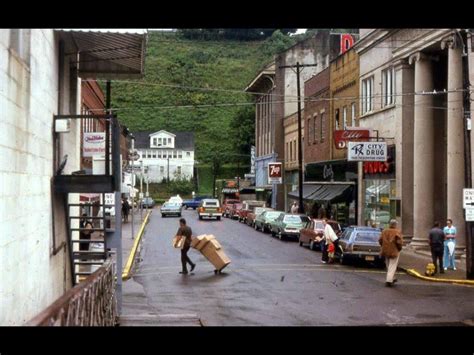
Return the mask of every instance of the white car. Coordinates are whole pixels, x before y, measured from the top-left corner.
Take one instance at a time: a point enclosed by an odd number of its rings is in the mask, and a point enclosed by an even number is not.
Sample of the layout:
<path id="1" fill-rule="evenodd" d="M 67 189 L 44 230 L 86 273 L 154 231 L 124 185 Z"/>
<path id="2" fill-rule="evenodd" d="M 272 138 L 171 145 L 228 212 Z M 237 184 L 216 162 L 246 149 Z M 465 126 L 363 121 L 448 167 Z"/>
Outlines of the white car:
<path id="1" fill-rule="evenodd" d="M 199 220 L 202 220 L 204 218 L 216 218 L 217 220 L 221 220 L 223 210 L 220 205 L 220 203 L 218 199 L 203 199 L 199 208 L 198 209 Z"/>
<path id="2" fill-rule="evenodd" d="M 174 196 L 170 197 L 170 198 L 167 202 L 175 204 L 179 204 L 181 207 L 183 203 L 183 199 L 178 195 L 176 196 Z"/>

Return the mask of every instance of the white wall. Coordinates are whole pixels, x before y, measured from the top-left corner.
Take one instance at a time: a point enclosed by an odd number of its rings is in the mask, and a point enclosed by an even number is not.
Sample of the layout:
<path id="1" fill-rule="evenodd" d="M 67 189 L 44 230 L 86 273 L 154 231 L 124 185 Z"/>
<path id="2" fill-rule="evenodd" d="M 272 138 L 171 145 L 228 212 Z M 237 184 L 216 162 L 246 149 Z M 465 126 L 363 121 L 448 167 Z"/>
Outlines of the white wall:
<path id="1" fill-rule="evenodd" d="M 2 275 L 0 279 L 0 325 L 20 325 L 29 320 L 63 294 L 70 284 L 68 270 L 68 257 L 63 251 L 52 257 L 52 231 L 50 181 L 53 169 L 52 133 L 53 115 L 57 112 L 58 100 L 58 50 L 52 29 L 31 30 L 31 56 L 29 65 L 24 64 L 9 48 L 10 29 L 0 29 L 0 249 L 0 268 Z M 72 133 L 63 139 L 63 144 L 70 144 L 61 154 L 69 154 L 67 170 L 78 170 L 78 151 L 76 141 L 79 132 L 73 123 Z M 64 240 L 65 234 L 58 231 L 57 241 Z M 65 90 L 69 89 L 69 80 L 65 80 Z M 65 97 L 65 101 L 69 103 L 69 97 Z"/>
<path id="2" fill-rule="evenodd" d="M 149 181 L 159 183 L 168 176 L 168 160 L 161 158 L 145 158 L 144 152 L 152 150 L 140 149 L 139 152 L 144 167 L 148 167 L 148 173 Z M 194 168 L 194 151 L 190 151 L 190 155 L 188 158 L 186 154 L 187 151 L 182 151 L 182 159 L 175 158 L 169 159 L 169 173 L 170 179 L 174 179 L 174 174 L 177 170 L 177 166 L 181 166 L 181 175 L 189 179 L 193 178 Z M 136 166 L 140 166 L 138 162 L 135 162 Z M 163 167 L 163 171 L 162 173 L 160 167 Z"/>

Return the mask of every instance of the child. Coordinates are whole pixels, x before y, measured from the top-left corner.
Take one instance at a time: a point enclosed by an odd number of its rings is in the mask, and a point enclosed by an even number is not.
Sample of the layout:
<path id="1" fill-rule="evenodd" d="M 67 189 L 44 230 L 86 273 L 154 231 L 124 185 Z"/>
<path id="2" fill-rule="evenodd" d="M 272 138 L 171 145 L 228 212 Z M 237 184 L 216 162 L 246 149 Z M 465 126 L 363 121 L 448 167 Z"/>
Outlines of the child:
<path id="1" fill-rule="evenodd" d="M 333 263 L 334 261 L 335 252 L 335 248 L 334 243 L 330 242 L 328 246 L 328 259 L 329 257 L 328 263 Z"/>

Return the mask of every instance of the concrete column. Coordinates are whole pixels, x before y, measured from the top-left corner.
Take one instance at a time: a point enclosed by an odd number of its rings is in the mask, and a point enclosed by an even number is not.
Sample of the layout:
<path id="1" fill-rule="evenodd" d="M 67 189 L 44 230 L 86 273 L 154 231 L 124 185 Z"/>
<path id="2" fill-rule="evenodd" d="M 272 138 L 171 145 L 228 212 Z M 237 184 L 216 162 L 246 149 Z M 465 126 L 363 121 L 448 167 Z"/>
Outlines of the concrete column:
<path id="1" fill-rule="evenodd" d="M 447 87 L 448 91 L 447 104 L 447 193 L 447 218 L 451 218 L 457 229 L 457 247 L 464 248 L 466 244 L 465 241 L 465 226 L 462 196 L 463 190 L 465 183 L 464 146 L 464 132 L 463 95 L 462 91 L 454 92 L 453 91 L 462 89 L 463 85 L 462 68 L 462 47 L 456 42 L 457 38 L 453 36 L 442 42 L 442 49 L 448 47 L 448 74 Z"/>
<path id="2" fill-rule="evenodd" d="M 407 60 L 399 60 L 395 65 L 395 79 L 396 87 L 395 92 L 401 95 L 396 97 L 395 120 L 396 118 L 396 168 L 397 190 L 396 195 L 401 201 L 401 220 L 400 227 L 404 235 L 413 237 L 413 192 L 413 184 L 414 164 L 413 160 L 414 130 L 414 95 L 405 95 L 414 92 L 414 70 L 413 66 L 409 65 Z"/>
<path id="3" fill-rule="evenodd" d="M 428 246 L 428 232 L 432 226 L 434 219 L 434 196 L 435 162 L 434 149 L 435 151 L 433 109 L 433 95 L 423 95 L 417 94 L 414 99 L 414 155 L 413 160 L 414 168 L 414 172 L 413 176 L 414 180 L 413 188 L 414 208 L 413 214 L 414 220 L 414 237 L 411 244 L 416 248 Z M 415 63 L 415 81 L 414 86 L 416 94 L 425 91 L 433 91 L 434 87 L 432 64 L 431 59 L 420 52 L 409 57 L 409 64 Z"/>

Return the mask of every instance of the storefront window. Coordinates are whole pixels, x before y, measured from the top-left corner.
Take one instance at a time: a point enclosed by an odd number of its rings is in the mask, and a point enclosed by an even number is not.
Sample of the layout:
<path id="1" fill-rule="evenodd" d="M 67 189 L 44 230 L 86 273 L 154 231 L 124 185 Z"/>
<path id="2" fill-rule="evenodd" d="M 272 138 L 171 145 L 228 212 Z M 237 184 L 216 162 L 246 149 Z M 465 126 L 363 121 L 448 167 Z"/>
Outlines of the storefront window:
<path id="1" fill-rule="evenodd" d="M 381 228 L 386 228 L 389 224 L 390 219 L 395 218 L 395 214 L 391 205 L 391 198 L 395 197 L 395 180 L 381 179 L 365 179 L 365 195 L 364 216 L 366 225 L 374 225 Z"/>

